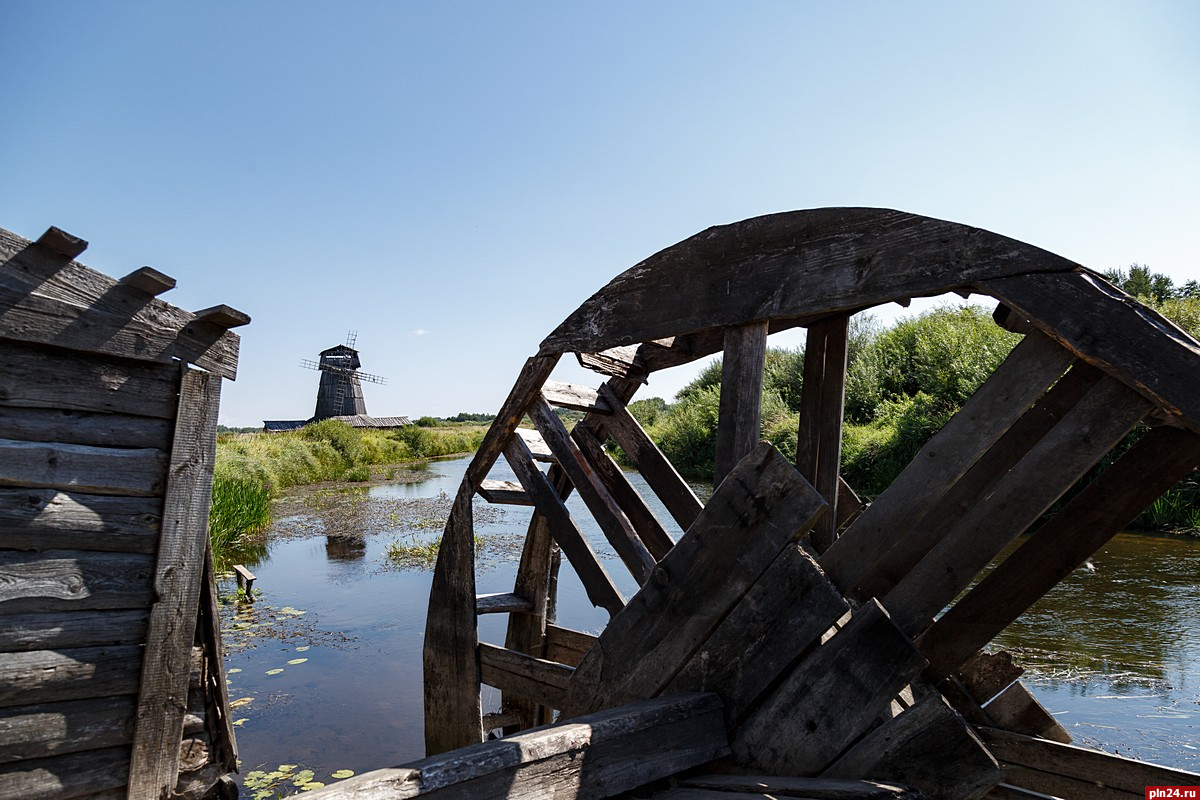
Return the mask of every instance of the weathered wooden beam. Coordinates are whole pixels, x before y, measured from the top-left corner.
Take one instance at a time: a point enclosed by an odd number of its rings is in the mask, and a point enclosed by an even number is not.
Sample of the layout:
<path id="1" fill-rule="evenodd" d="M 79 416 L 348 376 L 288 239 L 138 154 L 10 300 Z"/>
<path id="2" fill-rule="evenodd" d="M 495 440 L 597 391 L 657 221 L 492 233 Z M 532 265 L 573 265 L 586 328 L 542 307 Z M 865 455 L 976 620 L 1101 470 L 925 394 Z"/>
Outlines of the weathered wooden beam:
<path id="1" fill-rule="evenodd" d="M 109 609 L 134 609 L 147 607 L 154 599 L 152 579 L 154 572 L 154 557 L 150 555 L 120 553 L 120 554 L 62 550 L 33 553 L 0 550 L 0 615 L 55 611 L 64 612 Z"/>
<path id="2" fill-rule="evenodd" d="M 956 800 L 975 798 L 997 785 L 1003 776 L 1000 766 L 975 733 L 936 693 L 932 693 L 864 736 L 821 774 L 828 777 L 849 778 L 868 775 L 877 780 L 898 784 L 922 792 L 924 796 Z"/>
<path id="3" fill-rule="evenodd" d="M 638 538 L 655 561 L 661 560 L 675 543 L 622 470 L 605 452 L 598 437 L 586 420 L 575 425 L 571 432 L 571 436 L 583 457 L 634 529 Z"/>
<path id="4" fill-rule="evenodd" d="M 71 649 L 83 647 L 138 644 L 144 641 L 149 613 L 146 609 L 131 610 L 83 612 L 66 615 L 58 612 L 5 615 L 0 630 L 0 652 Z"/>
<path id="5" fill-rule="evenodd" d="M 785 547 L 667 686 L 663 691 L 714 691 L 722 697 L 730 729 L 735 728 L 754 707 L 766 690 L 777 682 L 804 652 L 819 642 L 821 637 L 850 607 L 833 587 L 802 544 L 796 543 Z"/>
<path id="6" fill-rule="evenodd" d="M 1088 782 L 1107 788 L 1143 796 L 1146 786 L 1189 786 L 1200 785 L 1200 773 L 1162 766 L 1086 748 L 1051 741 L 993 728 L 980 728 L 979 734 L 995 756 L 1003 763 L 1023 766 Z"/>
<path id="7" fill-rule="evenodd" d="M 891 620 L 877 601 L 871 600 L 855 612 L 848 624 L 808 657 L 767 697 L 732 736 L 731 746 L 734 762 L 745 769 L 810 776 L 819 773 L 872 725 L 901 689 L 919 674 L 925 663 L 916 648 Z"/>
<path id="8" fill-rule="evenodd" d="M 487 479 L 481 482 L 477 492 L 490 504 L 501 504 L 527 506 L 532 505 L 532 501 L 518 482 Z"/>
<path id="9" fill-rule="evenodd" d="M 950 603 L 999 552 L 1029 527 L 1115 445 L 1150 408 L 1150 404 L 1125 385 L 1107 376 L 1000 480 L 989 495 L 980 499 L 885 598 L 884 604 L 902 629 L 914 636 L 926 629 L 937 613 Z"/>
<path id="10" fill-rule="evenodd" d="M 799 420 L 796 467 L 829 504 L 831 512 L 816 522 L 810 540 L 817 553 L 825 553 L 836 537 L 838 519 L 832 511 L 839 508 L 840 466 L 849 329 L 849 315 L 839 315 L 809 325 L 806 343 L 803 387 Z"/>
<path id="11" fill-rule="evenodd" d="M 545 658 L 573 667 L 577 667 L 587 652 L 596 642 L 598 637 L 552 624 L 547 624 L 545 632 L 546 639 L 545 646 Z"/>
<path id="12" fill-rule="evenodd" d="M 974 700 L 981 705 L 985 704 L 1018 679 L 1025 672 L 1024 668 L 1014 663 L 1012 659 L 1012 654 L 1006 651 L 991 653 L 981 651 L 965 662 L 955 674 L 961 684 L 969 693 Z"/>
<path id="13" fill-rule="evenodd" d="M 767 334 L 767 323 L 749 324 L 727 330 L 725 336 L 714 472 L 714 487 L 719 485 L 740 460 L 752 451 L 760 440 L 762 390 Z"/>
<path id="14" fill-rule="evenodd" d="M 993 374 L 931 440 L 918 453 L 916 457 L 821 557 L 820 563 L 843 592 L 855 594 L 861 580 L 896 542 L 903 541 L 913 530 L 912 525 L 923 517 L 971 466 L 1016 422 L 1044 391 L 1060 377 L 1073 360 L 1071 355 L 1044 336 L 1032 335 L 1021 342 Z"/>
<path id="15" fill-rule="evenodd" d="M 64 800 L 84 797 L 88 800 L 114 800 L 114 796 L 105 791 L 123 789 L 128 779 L 130 749 L 127 745 L 15 762 L 0 765 L 0 783 L 7 797 L 29 800 Z"/>
<path id="16" fill-rule="evenodd" d="M 615 614 L 626 605 L 624 599 L 584 536 L 572 519 L 558 492 L 548 481 L 545 475 L 534 465 L 531 452 L 520 437 L 514 437 L 505 453 L 506 459 L 529 495 L 533 498 L 538 512 L 547 517 L 551 533 L 578 574 L 593 605 L 604 608 L 611 614 Z"/>
<path id="17" fill-rule="evenodd" d="M 677 781 L 678 788 L 652 795 L 653 800 L 687 800 L 694 797 L 715 800 L 737 800 L 748 797 L 795 797 L 813 800 L 923 800 L 924 796 L 913 790 L 876 781 L 763 775 L 708 774 L 682 778 Z M 679 794 L 685 789 L 711 792 L 704 795 Z"/>
<path id="18" fill-rule="evenodd" d="M 150 296 L 157 296 L 174 289 L 177 284 L 175 279 L 159 271 L 148 266 L 144 266 L 119 279 L 118 285 L 134 288 Z"/>
<path id="19" fill-rule="evenodd" d="M 114 291 L 119 282 L 76 262 L 63 263 L 63 256 L 6 231 L 0 229 L 0 327 L 11 339 L 54 345 L 91 353 L 108 353 L 115 356 L 168 363 L 177 358 L 234 380 L 240 339 L 237 335 L 213 326 L 193 325 L 194 315 L 164 302 L 125 291 Z"/>
<path id="20" fill-rule="evenodd" d="M 555 458 L 592 514 L 606 538 L 639 584 L 644 583 L 656 563 L 637 533 L 559 418 L 542 398 L 531 403 L 529 414 Z"/>
<path id="21" fill-rule="evenodd" d="M 1013 683 L 985 706 L 985 711 L 999 728 L 1055 741 L 1064 744 L 1069 744 L 1072 740 L 1070 735 L 1020 681 Z"/>
<path id="22" fill-rule="evenodd" d="M 582 662 L 573 679 L 562 713 L 565 718 L 658 694 L 684 666 L 786 545 L 805 533 L 825 504 L 787 461 L 769 444 L 763 443 L 737 465 L 727 481 L 723 482 L 690 530 L 655 569 L 652 579 L 644 585 L 621 614 L 614 617 Z"/>
<path id="23" fill-rule="evenodd" d="M 689 486 L 679 475 L 672 464 L 661 452 L 611 389 L 605 384 L 599 391 L 600 395 L 610 402 L 613 409 L 611 416 L 607 418 L 608 432 L 629 458 L 678 524 L 686 531 L 701 512 L 703 505 Z"/>
<path id="24" fill-rule="evenodd" d="M 209 324 L 219 328 L 226 329 L 248 325 L 251 321 L 250 316 L 227 305 L 222 304 L 193 312 L 197 322 Z"/>
<path id="25" fill-rule="evenodd" d="M 85 251 L 88 246 L 88 242 L 64 231 L 52 225 L 36 240 L 36 244 L 57 255 L 64 257 L 69 260 L 73 260 Z"/>
<path id="26" fill-rule="evenodd" d="M 552 380 L 547 380 L 542 389 L 542 397 L 551 405 L 558 407 L 578 410 L 586 412 L 605 414 L 609 412 L 609 406 L 604 401 L 600 400 L 596 391 L 588 387 Z"/>
<path id="27" fill-rule="evenodd" d="M 1049 433 L 1060 420 L 1086 396 L 1105 375 L 1084 362 L 1076 362 L 1066 374 L 1002 435 L 999 439 L 913 526 L 908 535 L 896 541 L 876 564 L 860 578 L 857 591 L 862 596 L 885 597 L 937 543 L 942 540 L 981 497 L 987 496 L 999 480 L 1017 465 L 1027 452 Z"/>
<path id="28" fill-rule="evenodd" d="M 19 706 L 85 698 L 132 694 L 137 691 L 141 663 L 142 647 L 141 646 L 83 647 L 6 654 L 0 661 L 0 707 Z"/>
<path id="29" fill-rule="evenodd" d="M 0 547 L 17 550 L 91 550 L 155 554 L 161 525 L 162 502 L 160 498 L 135 498 L 60 492 L 54 489 L 16 488 L 0 488 Z"/>
<path id="30" fill-rule="evenodd" d="M 478 641 L 476 610 L 474 535 L 471 485 L 465 482 L 457 494 L 448 519 L 435 565 L 427 617 L 423 655 L 425 734 L 426 753 L 433 755 L 480 742 L 483 738 L 481 705 L 479 691 L 481 680 L 477 651 Z"/>
<path id="31" fill-rule="evenodd" d="M 540 658 L 490 644 L 481 642 L 479 648 L 482 682 L 527 700 L 552 708 L 560 707 L 574 668 L 549 660 Z"/>
<path id="32" fill-rule="evenodd" d="M 137 415 L 166 420 L 174 419 L 178 387 L 178 366 L 140 363 L 55 351 L 52 358 L 46 349 L 18 342 L 6 341 L 0 351 L 0 406 L 15 408 L 34 408 L 51 409 L 60 413 L 74 411 Z"/>
<path id="33" fill-rule="evenodd" d="M 212 759 L 212 763 L 222 765 L 229 772 L 238 770 L 238 753 L 228 692 L 221 631 L 221 620 L 211 540 L 206 549 L 200 599 L 200 617 L 198 622 L 196 640 L 203 656 L 199 676 L 205 681 L 203 694 L 198 704 L 189 704 L 189 714 L 204 712 L 206 716 L 204 729 L 214 741 L 219 756 Z M 188 721 L 185 716 L 184 733 L 188 735 Z"/>
<path id="34" fill-rule="evenodd" d="M 190 656 L 196 629 L 204 564 L 209 546 L 208 527 L 221 381 L 216 375 L 185 367 L 180 387 L 179 405 L 164 504 L 162 536 L 159 545 L 154 581 L 157 600 L 152 606 L 140 687 L 136 729 L 130 766 L 129 800 L 155 800 L 175 787 L 179 774 L 178 743 L 181 739 L 190 667 Z"/>
<path id="35" fill-rule="evenodd" d="M 492 593 L 488 594 L 476 595 L 476 614 L 503 613 L 527 613 L 533 610 L 534 606 L 533 602 L 527 598 L 522 597 L 512 593 Z"/>
<path id="36" fill-rule="evenodd" d="M 609 798 L 718 758 L 728 752 L 719 699 L 713 694 L 700 694 L 658 698 L 480 744 L 399 767 L 365 773 L 311 793 L 312 800 L 361 800 L 386 797 L 400 800 L 417 796 L 441 800 L 532 800 L 549 797 Z"/>
<path id="37" fill-rule="evenodd" d="M 136 416 L 38 408 L 16 408 L 0 406 L 0 439 L 13 439 L 32 442 L 47 442 L 99 446 L 144 447 L 164 449 L 169 446 L 171 428 L 168 420 Z"/>
<path id="38" fill-rule="evenodd" d="M 580 366 L 601 374 L 646 383 L 647 371 L 639 353 L 639 346 L 630 345 L 610 349 L 595 353 L 576 353 Z"/>
<path id="39" fill-rule="evenodd" d="M 0 763 L 131 744 L 136 698 L 132 695 L 94 698 L 36 705 L 0 708 Z"/>
<path id="40" fill-rule="evenodd" d="M 793 318 L 876 305 L 900 298 L 930 295 L 998 276 L 1037 272 L 1061 272 L 1077 268 L 1076 264 L 1041 249 L 976 228 L 886 209 L 830 208 L 773 214 L 707 230 L 654 255 L 623 273 L 586 301 L 542 342 L 540 352 L 590 352 L 713 328 L 736 326 L 754 320 Z M 703 287 L 703 291 L 687 292 L 688 286 Z"/>
<path id="41" fill-rule="evenodd" d="M 509 440 L 520 423 L 528 405 L 538 394 L 559 360 L 558 356 L 544 357 L 530 357 L 525 363 L 518 378 L 467 468 L 466 480 L 473 489 L 478 487 L 508 444 Z"/>
<path id="42" fill-rule="evenodd" d="M 1083 359 L 1126 381 L 1171 413 L 1178 414 L 1193 432 L 1200 432 L 1200 347 L 1194 339 L 1156 312 L 1139 303 L 1098 276 L 1081 269 L 1057 275 L 1028 275 L 989 279 L 978 284 L 979 288 L 1026 316 L 1036 326 Z M 1140 331 L 1136 337 L 1128 334 L 1133 330 Z"/>
<path id="43" fill-rule="evenodd" d="M 116 448 L 0 439 L 0 486 L 32 488 L 50 488 L 73 492 L 148 497 L 162 496 L 166 477 L 167 457 L 162 450 L 150 448 Z"/>
<path id="44" fill-rule="evenodd" d="M 523 442 L 528 449 L 532 459 L 540 462 L 554 464 L 558 463 L 557 457 L 548 445 L 540 431 L 526 428 L 520 428 L 515 431 L 517 437 Z"/>
<path id="45" fill-rule="evenodd" d="M 973 650 L 981 648 L 1121 530 L 1161 494 L 1184 477 L 1200 462 L 1200 437 L 1189 431 L 1163 427 L 1150 430 L 1138 443 L 1070 501 L 1061 510 L 946 613 L 918 640 L 935 677 L 953 672 Z"/>

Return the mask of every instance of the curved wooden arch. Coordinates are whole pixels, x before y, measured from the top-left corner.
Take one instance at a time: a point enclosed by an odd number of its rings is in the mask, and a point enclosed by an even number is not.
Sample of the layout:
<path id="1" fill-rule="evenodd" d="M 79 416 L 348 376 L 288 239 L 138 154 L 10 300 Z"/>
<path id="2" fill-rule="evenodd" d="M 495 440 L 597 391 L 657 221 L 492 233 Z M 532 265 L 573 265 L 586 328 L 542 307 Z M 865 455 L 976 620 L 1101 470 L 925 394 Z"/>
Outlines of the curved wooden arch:
<path id="1" fill-rule="evenodd" d="M 703 531 L 747 524 L 769 511 L 804 533 L 805 553 L 767 570 L 783 539 L 761 549 L 763 561 L 738 591 L 779 600 L 766 575 L 786 583 L 802 573 L 821 585 L 830 625 L 847 606 L 865 609 L 849 629 L 883 631 L 900 662 L 925 665 L 920 685 L 938 690 L 973 722 L 1006 727 L 979 709 L 1001 687 L 979 688 L 969 676 L 981 647 L 1200 461 L 1200 345 L 1178 328 L 1079 265 L 1031 245 L 960 224 L 883 209 L 819 209 L 770 215 L 704 231 L 626 270 L 572 313 L 529 359 L 465 476 L 443 537 L 432 587 L 425 648 L 426 740 L 430 754 L 479 741 L 488 727 L 510 732 L 548 721 L 551 708 L 572 716 L 667 691 L 695 689 L 694 641 L 669 658 L 658 651 L 689 625 L 644 628 L 630 617 L 669 604 L 680 574 L 695 576 L 726 540 Z M 998 298 L 997 323 L 1026 335 L 1010 356 L 882 494 L 864 509 L 838 475 L 849 315 L 873 305 L 950 291 Z M 647 374 L 724 351 L 715 495 L 703 506 L 625 408 Z M 799 651 L 790 606 L 778 606 L 779 619 L 742 608 L 739 594 L 713 620 L 740 619 L 787 656 L 761 659 L 774 672 L 719 689 L 746 766 L 812 770 L 817 762 L 755 762 L 778 722 L 765 709 L 788 707 L 778 696 Z M 797 325 L 809 328 L 795 469 L 757 439 L 766 335 Z M 476 598 L 471 503 L 476 494 L 488 502 L 532 505 L 535 509 L 512 594 Z M 597 639 L 556 627 L 548 613 L 559 551 L 578 573 L 593 603 L 621 620 Z M 1158 425 L 946 613 L 938 616 L 1000 552 L 1031 526 L 1143 418 Z M 623 597 L 562 502 L 575 490 L 642 589 L 633 599 Z M 689 546 L 678 548 L 602 449 L 614 437 L 683 531 Z M 548 380 L 561 355 L 568 352 L 608 380 L 596 390 Z M 1018 684 L 1005 691 L 1042 736 L 1067 736 Z M 497 611 L 510 613 L 506 647 L 478 643 L 476 616 Z M 485 725 L 478 700 L 481 682 L 504 690 L 504 712 Z M 488 471 L 502 454 L 519 477 L 519 485 L 487 480 Z M 551 407 L 583 409 L 588 416 L 568 432 Z M 737 647 L 727 629 L 687 634 Z M 994 763 L 967 743 L 965 761 Z M 653 670 L 642 666 L 637 648 L 654 650 Z M 535 460 L 552 461 L 548 474 L 536 469 Z M 526 414 L 537 430 L 517 430 Z"/>

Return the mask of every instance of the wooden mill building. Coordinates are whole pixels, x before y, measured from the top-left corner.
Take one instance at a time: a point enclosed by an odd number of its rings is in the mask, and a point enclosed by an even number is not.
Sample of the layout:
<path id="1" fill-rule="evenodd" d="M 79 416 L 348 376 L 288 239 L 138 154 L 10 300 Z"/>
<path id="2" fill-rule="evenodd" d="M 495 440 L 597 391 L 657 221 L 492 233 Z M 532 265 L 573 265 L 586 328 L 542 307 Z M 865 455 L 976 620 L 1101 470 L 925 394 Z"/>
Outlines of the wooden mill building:
<path id="1" fill-rule="evenodd" d="M 157 299 L 176 281 L 147 266 L 116 281 L 75 261 L 87 243 L 53 227 L 34 242 L 0 229 L 0 715 L 0 799 L 45 800 L 228 796 L 235 789 L 225 777 L 237 764 L 222 663 L 215 588 L 207 529 L 221 381 L 236 377 L 239 338 L 228 329 L 248 323 L 249 317 L 224 305 L 190 313 Z"/>
<path id="2" fill-rule="evenodd" d="M 754 798 L 1141 799 L 1146 785 L 1199 785 L 1200 776 L 1079 747 L 1022 683 L 1020 663 L 987 647 L 995 636 L 1200 462 L 1200 343 L 1077 263 L 978 228 L 890 210 L 833 208 L 770 215 L 706 230 L 639 263 L 597 292 L 548 336 L 524 367 L 460 486 L 442 539 L 431 591 L 425 642 L 426 760 L 359 776 L 314 794 L 325 798 L 553 798 L 652 797 L 662 800 L 750 800 Z M 849 317 L 875 305 L 950 292 L 994 298 L 996 324 L 1024 335 L 1020 343 L 887 489 L 865 507 L 839 474 Z M 628 403 L 653 372 L 723 353 L 714 494 L 702 504 L 628 411 Z M 767 334 L 799 326 L 808 329 L 796 459 L 792 464 L 758 436 Z M 473 503 L 522 504 L 534 509 L 513 590 L 477 597 Z M 610 621 L 598 637 L 558 625 L 554 595 L 562 555 Z M 574 492 L 641 589 L 624 596 L 563 501 Z M 611 436 L 684 534 L 676 542 L 603 448 Z M 598 375 L 596 387 L 567 385 L 550 378 L 567 353 Z M 503 642 L 479 641 L 480 614 L 508 615 Z M 502 691 L 500 710 L 484 715 L 482 685 Z M 1109 464 L 1109 454 L 1139 424 L 1145 435 Z M 552 408 L 582 409 L 587 415 L 569 431 Z M 519 480 L 509 483 L 488 476 L 502 456 Z M 1081 492 L 1067 493 L 1100 463 L 1106 465 Z"/>

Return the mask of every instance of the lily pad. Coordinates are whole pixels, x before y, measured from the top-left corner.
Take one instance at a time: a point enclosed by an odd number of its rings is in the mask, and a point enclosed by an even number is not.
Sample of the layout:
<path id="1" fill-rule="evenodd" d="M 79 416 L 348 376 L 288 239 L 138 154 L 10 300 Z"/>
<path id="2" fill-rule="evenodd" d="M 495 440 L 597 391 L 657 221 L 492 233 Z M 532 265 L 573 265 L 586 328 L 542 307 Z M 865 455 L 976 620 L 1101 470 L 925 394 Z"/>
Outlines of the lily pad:
<path id="1" fill-rule="evenodd" d="M 265 675 L 276 675 L 282 673 L 284 670 L 281 668 L 275 668 L 266 671 Z"/>
<path id="2" fill-rule="evenodd" d="M 287 664 L 291 665 L 295 665 L 303 663 L 307 661 L 307 658 L 296 658 L 288 661 L 287 660 Z"/>
<path id="3" fill-rule="evenodd" d="M 336 779 L 343 779 L 351 777 L 355 774 L 353 770 L 345 769 L 341 769 L 332 773 L 332 777 Z"/>

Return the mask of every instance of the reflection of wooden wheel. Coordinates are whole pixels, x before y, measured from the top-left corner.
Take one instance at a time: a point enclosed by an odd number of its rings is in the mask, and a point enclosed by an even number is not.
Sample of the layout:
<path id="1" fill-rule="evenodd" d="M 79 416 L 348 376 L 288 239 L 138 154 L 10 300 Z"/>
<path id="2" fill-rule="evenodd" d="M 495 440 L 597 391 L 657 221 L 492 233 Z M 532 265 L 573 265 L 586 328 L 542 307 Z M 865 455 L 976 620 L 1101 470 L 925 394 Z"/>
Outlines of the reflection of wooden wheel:
<path id="1" fill-rule="evenodd" d="M 1001 762 L 1018 760 L 1020 748 L 996 728 L 1061 741 L 1070 740 L 1021 685 L 1005 659 L 978 655 L 981 647 L 1200 461 L 1200 344 L 1079 265 L 1029 245 L 968 226 L 886 210 L 823 209 L 766 216 L 704 231 L 653 256 L 617 277 L 566 319 L 529 359 L 466 475 L 445 530 L 431 592 L 425 652 L 426 742 L 431 754 L 482 740 L 486 726 L 510 732 L 548 721 L 550 708 L 570 716 L 667 691 L 703 689 L 722 695 L 736 759 L 765 771 L 810 774 L 867 770 L 855 777 L 888 777 L 870 742 L 912 729 L 961 732 L 956 759 L 976 765 L 976 791 L 996 762 L 956 714 L 952 723 L 921 700 L 939 691 L 979 731 Z M 864 509 L 838 475 L 849 315 L 875 305 L 950 291 L 996 297 L 998 324 L 1027 335 L 1007 359 L 877 500 Z M 722 351 L 724 356 L 713 500 L 701 504 L 625 408 L 648 373 Z M 796 469 L 780 470 L 778 454 L 757 443 L 767 333 L 798 326 L 808 327 Z M 477 493 L 488 501 L 535 507 L 513 593 L 476 602 L 471 503 Z M 560 547 L 593 601 L 616 618 L 599 640 L 547 623 L 552 556 Z M 935 622 L 938 613 L 1144 418 L 1156 426 Z M 853 721 L 804 740 L 794 694 L 818 677 L 815 665 L 854 672 L 853 678 L 834 675 L 827 704 L 851 705 Z M 575 489 L 642 590 L 627 604 L 562 503 Z M 606 436 L 616 440 L 687 535 L 678 548 L 602 448 Z M 596 391 L 547 380 L 565 352 L 608 379 Z M 507 648 L 478 643 L 476 614 L 509 612 Z M 479 694 L 481 681 L 504 691 L 504 711 L 484 726 Z M 501 453 L 519 478 L 520 485 L 486 479 Z M 568 432 L 551 406 L 583 409 L 588 416 Z M 767 731 L 787 744 L 789 756 L 768 756 Z M 735 669 L 712 663 L 718 652 L 737 662 Z M 527 413 L 538 432 L 516 429 Z M 810 598 L 802 620 L 793 600 Z M 729 559 L 706 573 L 703 561 Z M 805 547 L 787 544 L 799 530 Z M 546 474 L 533 459 L 553 461 Z"/>

